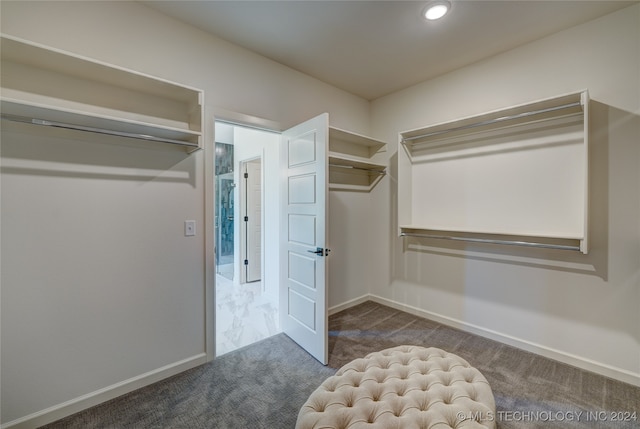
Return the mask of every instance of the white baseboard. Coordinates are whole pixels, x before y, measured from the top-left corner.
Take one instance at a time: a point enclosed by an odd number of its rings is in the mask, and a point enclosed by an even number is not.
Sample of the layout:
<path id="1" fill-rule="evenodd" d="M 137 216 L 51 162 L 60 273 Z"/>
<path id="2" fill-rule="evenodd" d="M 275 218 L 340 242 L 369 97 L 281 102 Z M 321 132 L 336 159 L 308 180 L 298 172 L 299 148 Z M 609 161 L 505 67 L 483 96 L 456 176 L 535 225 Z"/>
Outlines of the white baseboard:
<path id="1" fill-rule="evenodd" d="M 331 307 L 328 311 L 330 315 L 370 300 L 377 303 L 490 339 L 555 360 L 636 386 L 640 386 L 640 374 L 635 373 L 544 346 L 442 315 L 375 295 L 365 293 L 365 295 Z M 207 359 L 206 353 L 197 355 L 99 390 L 1 425 L 0 429 L 32 429 L 52 422 L 119 396 L 205 363 Z"/>
<path id="2" fill-rule="evenodd" d="M 202 353 L 143 374 L 73 399 L 1 425 L 0 429 L 32 429 L 55 421 L 104 402 L 166 378 L 205 363 L 207 359 L 206 353 Z"/>
<path id="3" fill-rule="evenodd" d="M 328 314 L 333 314 L 364 302 L 368 300 L 446 325 L 490 339 L 561 362 L 636 386 L 640 386 L 640 374 L 614 367 L 609 365 L 538 344 L 495 331 L 429 311 L 371 294 L 367 294 L 331 308 Z"/>
<path id="4" fill-rule="evenodd" d="M 362 296 L 345 302 L 329 308 L 328 310 L 328 314 L 331 315 L 354 306 L 365 302 L 369 300 L 374 300 L 370 294 L 366 294 Z"/>

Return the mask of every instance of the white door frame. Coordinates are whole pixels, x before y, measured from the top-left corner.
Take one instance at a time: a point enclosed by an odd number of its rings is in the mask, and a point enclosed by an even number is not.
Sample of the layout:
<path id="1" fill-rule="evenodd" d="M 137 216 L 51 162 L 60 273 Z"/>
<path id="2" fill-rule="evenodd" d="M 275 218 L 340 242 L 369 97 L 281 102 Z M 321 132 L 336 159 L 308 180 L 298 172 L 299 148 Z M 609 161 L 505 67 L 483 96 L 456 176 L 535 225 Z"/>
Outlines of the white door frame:
<path id="1" fill-rule="evenodd" d="M 209 112 L 211 120 L 206 120 L 205 129 L 204 149 L 202 152 L 204 157 L 205 181 L 204 185 L 205 199 L 204 217 L 205 221 L 204 229 L 205 259 L 205 291 L 204 295 L 205 317 L 205 346 L 206 360 L 211 361 L 215 359 L 216 353 L 215 347 L 216 341 L 216 323 L 215 310 L 216 306 L 215 261 L 215 191 L 215 124 L 218 120 L 279 133 L 285 128 L 282 124 L 278 122 L 217 108 Z"/>
<path id="2" fill-rule="evenodd" d="M 215 205 L 215 121 L 219 120 L 266 130 L 285 130 L 279 123 L 223 110 L 219 110 L 213 114 L 213 120 L 206 124 L 206 135 L 212 136 L 205 140 L 204 149 L 205 183 L 204 187 L 205 195 L 205 223 L 204 227 L 205 239 L 205 334 L 205 348 L 207 360 L 213 360 L 216 355 L 215 346 L 216 342 L 215 311 L 216 306 L 215 297 L 216 293 L 215 286 L 215 229 L 214 225 Z M 316 319 L 318 324 L 323 326 L 324 333 L 323 338 L 324 344 L 321 349 L 311 353 L 325 365 L 328 359 L 328 327 L 326 286 L 326 271 L 325 273 L 325 287 L 321 304 L 323 316 Z M 328 138 L 328 114 L 323 114 L 325 121 L 324 128 Z M 281 307 L 280 311 L 281 315 L 287 309 Z M 286 213 L 281 213 L 281 218 L 285 217 Z M 327 245 L 323 240 L 322 247 Z M 318 257 L 326 261 L 326 257 Z M 326 158 L 326 153 L 321 156 Z M 282 261 L 279 262 L 282 268 Z M 263 226 L 263 231 L 267 228 Z M 280 292 L 282 296 L 282 286 Z"/>

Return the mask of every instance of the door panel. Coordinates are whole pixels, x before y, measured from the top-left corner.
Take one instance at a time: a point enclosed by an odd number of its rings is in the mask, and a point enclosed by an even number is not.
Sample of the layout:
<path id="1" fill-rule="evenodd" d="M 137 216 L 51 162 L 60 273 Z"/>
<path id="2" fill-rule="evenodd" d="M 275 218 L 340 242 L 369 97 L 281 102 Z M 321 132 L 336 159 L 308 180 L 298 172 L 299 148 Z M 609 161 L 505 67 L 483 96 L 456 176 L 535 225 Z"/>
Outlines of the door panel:
<path id="1" fill-rule="evenodd" d="M 323 252 L 315 252 L 326 247 L 327 191 L 328 114 L 324 114 L 284 132 L 282 138 L 282 165 L 286 167 L 286 175 L 283 175 L 283 203 L 282 230 L 287 232 L 281 244 L 281 276 L 280 301 L 281 327 L 284 332 L 323 364 L 327 364 L 328 358 L 327 269 L 327 258 Z"/>
<path id="2" fill-rule="evenodd" d="M 289 141 L 288 154 L 288 160 L 287 164 L 289 168 L 315 162 L 317 149 L 316 144 L 316 130 L 307 130 L 295 136 L 295 138 Z"/>
<path id="3" fill-rule="evenodd" d="M 315 256 L 311 255 L 308 256 L 291 253 L 289 255 L 289 280 L 297 282 L 301 285 L 313 289 L 317 288 L 316 287 L 315 279 L 316 281 L 315 270 L 316 266 L 315 261 Z"/>
<path id="4" fill-rule="evenodd" d="M 307 176 L 289 177 L 289 191 L 288 195 L 290 204 L 314 204 L 316 201 L 315 175 L 305 175 Z"/>
<path id="5" fill-rule="evenodd" d="M 305 214 L 301 215 L 293 214 L 289 214 L 289 220 L 288 237 L 290 242 L 311 246 L 316 246 L 316 216 Z"/>
<path id="6" fill-rule="evenodd" d="M 311 331 L 316 330 L 316 322 L 315 317 L 316 305 L 313 300 L 291 289 L 289 289 L 290 311 L 289 317 L 293 318 L 299 323 Z"/>

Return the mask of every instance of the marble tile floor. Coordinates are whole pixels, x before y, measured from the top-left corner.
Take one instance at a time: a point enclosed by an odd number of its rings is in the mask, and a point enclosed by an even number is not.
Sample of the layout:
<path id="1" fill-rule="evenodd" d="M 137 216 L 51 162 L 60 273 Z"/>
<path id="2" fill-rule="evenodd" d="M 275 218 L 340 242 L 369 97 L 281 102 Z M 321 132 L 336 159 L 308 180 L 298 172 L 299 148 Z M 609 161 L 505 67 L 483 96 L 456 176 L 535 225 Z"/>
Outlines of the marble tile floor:
<path id="1" fill-rule="evenodd" d="M 233 281 L 234 271 L 234 267 L 233 260 L 231 263 L 227 263 L 223 264 L 217 266 L 217 270 L 216 273 L 224 277 L 228 280 Z"/>
<path id="2" fill-rule="evenodd" d="M 262 281 L 241 284 L 231 281 L 227 277 L 217 274 L 216 279 L 216 355 L 219 356 L 281 332 L 280 331 L 278 313 L 278 304 L 276 299 L 262 293 Z"/>

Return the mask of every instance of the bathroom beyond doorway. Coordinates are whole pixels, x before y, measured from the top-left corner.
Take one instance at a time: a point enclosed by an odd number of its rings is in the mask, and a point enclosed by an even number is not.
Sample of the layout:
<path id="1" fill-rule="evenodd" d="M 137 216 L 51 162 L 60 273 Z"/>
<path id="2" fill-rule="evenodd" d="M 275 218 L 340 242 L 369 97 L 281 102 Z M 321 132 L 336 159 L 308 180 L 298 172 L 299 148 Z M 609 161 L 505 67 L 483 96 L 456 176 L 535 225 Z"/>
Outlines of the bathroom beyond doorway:
<path id="1" fill-rule="evenodd" d="M 280 332 L 278 317 L 278 302 L 279 266 L 277 261 L 279 237 L 279 150 L 280 134 L 222 121 L 215 121 L 215 182 L 216 304 L 216 355 L 223 354 Z M 245 173 L 260 175 L 258 179 L 246 180 Z"/>

